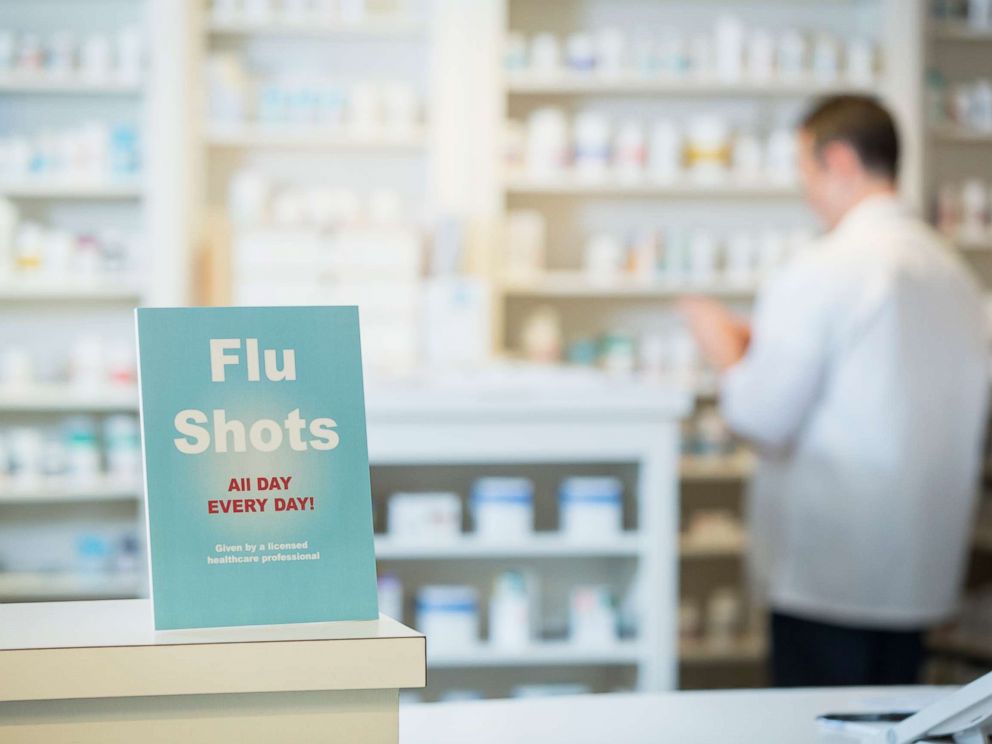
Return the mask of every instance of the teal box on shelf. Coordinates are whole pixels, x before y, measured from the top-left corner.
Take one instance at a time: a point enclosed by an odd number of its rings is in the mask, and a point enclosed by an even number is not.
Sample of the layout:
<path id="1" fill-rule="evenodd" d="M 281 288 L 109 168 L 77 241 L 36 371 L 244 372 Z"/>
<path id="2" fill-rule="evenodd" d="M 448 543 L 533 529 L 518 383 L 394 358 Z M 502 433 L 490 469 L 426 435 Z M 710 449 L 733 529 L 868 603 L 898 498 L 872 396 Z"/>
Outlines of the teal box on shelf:
<path id="1" fill-rule="evenodd" d="M 144 308 L 136 310 L 152 597 L 156 629 L 164 629 L 374 619 L 378 616 L 364 397 L 357 307 L 282 307 L 278 308 Z"/>

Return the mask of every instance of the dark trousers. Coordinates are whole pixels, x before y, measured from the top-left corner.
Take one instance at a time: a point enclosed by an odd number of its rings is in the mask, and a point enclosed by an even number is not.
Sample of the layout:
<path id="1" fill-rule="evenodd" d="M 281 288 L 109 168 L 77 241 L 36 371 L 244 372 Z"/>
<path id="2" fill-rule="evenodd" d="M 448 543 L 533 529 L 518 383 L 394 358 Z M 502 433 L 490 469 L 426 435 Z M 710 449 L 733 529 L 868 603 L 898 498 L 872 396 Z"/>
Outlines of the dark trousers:
<path id="1" fill-rule="evenodd" d="M 922 631 L 892 631 L 842 626 L 803 619 L 780 613 L 773 613 L 770 620 L 772 681 L 775 687 L 813 687 L 859 685 L 917 685 L 924 657 L 924 635 Z"/>

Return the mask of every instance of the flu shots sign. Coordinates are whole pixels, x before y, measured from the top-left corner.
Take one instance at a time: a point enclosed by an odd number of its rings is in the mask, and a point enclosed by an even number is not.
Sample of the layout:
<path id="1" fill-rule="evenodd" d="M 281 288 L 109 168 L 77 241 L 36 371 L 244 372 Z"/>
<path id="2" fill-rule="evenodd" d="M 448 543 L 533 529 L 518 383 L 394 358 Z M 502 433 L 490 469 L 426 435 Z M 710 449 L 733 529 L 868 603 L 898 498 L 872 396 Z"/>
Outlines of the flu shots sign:
<path id="1" fill-rule="evenodd" d="M 364 400 L 357 309 L 353 307 L 298 307 L 286 308 L 137 309 L 142 426 L 155 627 L 159 629 L 369 619 L 378 617 Z"/>

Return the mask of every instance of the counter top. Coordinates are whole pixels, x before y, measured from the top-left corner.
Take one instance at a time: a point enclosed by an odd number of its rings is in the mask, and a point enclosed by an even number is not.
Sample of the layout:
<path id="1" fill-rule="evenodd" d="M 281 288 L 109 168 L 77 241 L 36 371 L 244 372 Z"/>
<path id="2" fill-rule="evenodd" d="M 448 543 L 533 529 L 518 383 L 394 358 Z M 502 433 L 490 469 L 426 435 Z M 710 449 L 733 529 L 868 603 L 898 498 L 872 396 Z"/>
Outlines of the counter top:
<path id="1" fill-rule="evenodd" d="M 813 744 L 830 744 L 849 739 L 820 734 L 815 723 L 816 716 L 827 712 L 902 710 L 919 708 L 951 690 L 946 688 L 914 687 L 906 688 L 838 688 L 826 690 L 754 690 L 652 694 L 619 694 L 455 703 L 417 704 L 400 707 L 400 743 L 407 744 L 600 744 L 615 742 L 626 744 Z"/>
<path id="2" fill-rule="evenodd" d="M 151 604 L 147 599 L 110 601 L 0 604 L 0 701 L 155 695 L 422 687 L 425 680 L 425 637 L 385 616 L 376 621 L 313 623 L 287 625 L 157 631 L 153 628 Z"/>

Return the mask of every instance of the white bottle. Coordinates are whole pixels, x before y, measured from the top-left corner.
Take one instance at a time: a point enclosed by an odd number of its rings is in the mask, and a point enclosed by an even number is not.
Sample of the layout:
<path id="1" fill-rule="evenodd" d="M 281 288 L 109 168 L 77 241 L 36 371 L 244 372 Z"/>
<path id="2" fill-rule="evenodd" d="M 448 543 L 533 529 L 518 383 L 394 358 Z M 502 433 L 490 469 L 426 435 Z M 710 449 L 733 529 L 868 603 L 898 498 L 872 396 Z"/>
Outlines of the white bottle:
<path id="1" fill-rule="evenodd" d="M 753 29 L 748 36 L 746 55 L 746 65 L 748 77 L 755 81 L 766 82 L 771 80 L 774 75 L 775 67 L 775 40 L 771 33 L 764 29 Z"/>
<path id="2" fill-rule="evenodd" d="M 618 178 L 627 182 L 640 180 L 644 174 L 646 162 L 646 150 L 644 126 L 639 120 L 628 120 L 621 124 L 617 132 L 615 146 L 615 166 Z"/>
<path id="3" fill-rule="evenodd" d="M 573 72 L 582 73 L 591 73 L 596 66 L 596 48 L 591 34 L 581 33 L 570 34 L 566 43 L 566 60 L 568 69 Z"/>
<path id="4" fill-rule="evenodd" d="M 716 54 L 715 52 L 717 78 L 723 82 L 735 82 L 741 79 L 743 72 L 745 29 L 739 18 L 729 15 L 724 15 L 717 20 L 715 30 Z"/>
<path id="5" fill-rule="evenodd" d="M 598 31 L 595 36 L 595 52 L 597 63 L 597 73 L 608 76 L 617 76 L 625 70 L 626 64 L 625 52 L 626 40 L 622 31 L 612 27 L 607 27 Z"/>
<path id="6" fill-rule="evenodd" d="M 617 641 L 617 615 L 609 588 L 602 586 L 578 586 L 572 591 L 570 606 L 570 641 L 578 647 L 587 648 L 600 648 L 611 645 Z"/>
<path id="7" fill-rule="evenodd" d="M 840 53 L 837 40 L 828 34 L 819 34 L 816 39 L 813 52 L 813 74 L 816 81 L 822 84 L 834 83 L 839 77 L 840 59 Z"/>
<path id="8" fill-rule="evenodd" d="M 598 112 L 587 111 L 581 113 L 576 117 L 574 125 L 574 165 L 577 178 L 584 181 L 596 181 L 604 179 L 608 173 L 610 162 L 610 122 L 606 116 Z"/>
<path id="9" fill-rule="evenodd" d="M 706 230 L 697 230 L 692 235 L 690 245 L 690 278 L 693 283 L 703 285 L 713 284 L 717 278 L 719 251 L 719 245 L 714 235 Z"/>
<path id="10" fill-rule="evenodd" d="M 848 42 L 846 50 L 846 75 L 848 82 L 856 85 L 867 86 L 871 85 L 875 78 L 876 55 L 874 45 L 869 41 L 862 38 L 855 38 Z"/>
<path id="11" fill-rule="evenodd" d="M 586 242 L 584 253 L 584 267 L 590 281 L 597 282 L 609 282 L 621 274 L 624 268 L 626 255 L 622 242 L 616 235 L 605 232 L 592 234 Z"/>
<path id="12" fill-rule="evenodd" d="M 537 76 L 552 76 L 560 73 L 561 59 L 561 52 L 558 40 L 552 33 L 539 33 L 532 38 L 530 48 L 530 69 Z"/>
<path id="13" fill-rule="evenodd" d="M 489 641 L 492 646 L 504 650 L 520 650 L 525 648 L 531 643 L 531 600 L 527 579 L 522 572 L 512 570 L 503 572 L 496 577 L 490 602 L 489 625 Z"/>
<path id="14" fill-rule="evenodd" d="M 525 167 L 534 178 L 552 178 L 561 174 L 567 162 L 568 150 L 567 124 L 564 112 L 560 108 L 547 107 L 536 110 L 528 117 L 525 152 Z"/>
<path id="15" fill-rule="evenodd" d="M 739 132 L 735 139 L 733 150 L 733 169 L 735 177 L 739 180 L 745 182 L 754 182 L 760 180 L 764 166 L 764 154 L 761 140 L 754 134 L 750 132 Z"/>
<path id="16" fill-rule="evenodd" d="M 806 40 L 801 32 L 792 28 L 779 36 L 777 54 L 777 67 L 780 78 L 787 81 L 794 81 L 799 79 L 804 75 L 806 68 L 807 45 Z"/>
<path id="17" fill-rule="evenodd" d="M 656 122 L 653 126 L 648 151 L 649 174 L 653 181 L 664 183 L 676 180 L 680 175 L 682 170 L 683 148 L 682 136 L 675 122 L 666 118 Z"/>

